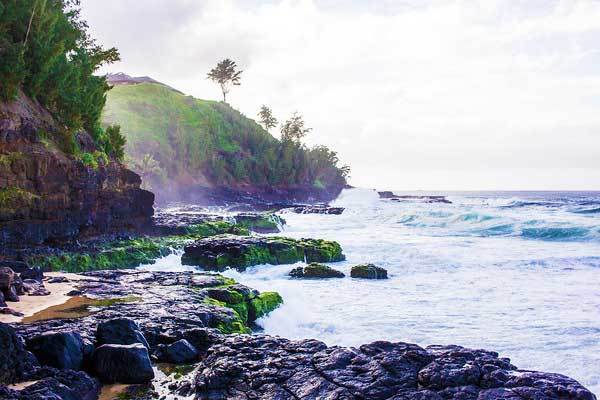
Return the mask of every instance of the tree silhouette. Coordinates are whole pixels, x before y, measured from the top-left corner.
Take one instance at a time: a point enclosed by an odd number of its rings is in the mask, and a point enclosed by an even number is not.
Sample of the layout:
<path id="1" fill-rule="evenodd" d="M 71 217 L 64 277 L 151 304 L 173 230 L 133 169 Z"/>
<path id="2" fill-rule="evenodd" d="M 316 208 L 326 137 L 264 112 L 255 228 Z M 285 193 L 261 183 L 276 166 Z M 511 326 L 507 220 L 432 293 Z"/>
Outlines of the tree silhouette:
<path id="1" fill-rule="evenodd" d="M 301 139 L 313 128 L 306 128 L 305 123 L 302 116 L 298 112 L 294 112 L 292 116 L 286 121 L 282 124 L 281 131 L 281 137 L 283 142 L 291 142 L 300 143 Z"/>
<path id="2" fill-rule="evenodd" d="M 237 71 L 237 66 L 235 62 L 230 59 L 224 59 L 218 63 L 216 67 L 211 70 L 207 75 L 207 79 L 210 79 L 220 85 L 223 95 L 223 102 L 226 102 L 226 95 L 229 93 L 231 86 L 240 86 L 240 76 L 243 71 Z"/>
<path id="3" fill-rule="evenodd" d="M 273 116 L 272 111 L 269 107 L 263 104 L 260 109 L 258 116 L 260 121 L 267 131 L 272 128 L 276 126 L 277 126 L 278 120 Z"/>

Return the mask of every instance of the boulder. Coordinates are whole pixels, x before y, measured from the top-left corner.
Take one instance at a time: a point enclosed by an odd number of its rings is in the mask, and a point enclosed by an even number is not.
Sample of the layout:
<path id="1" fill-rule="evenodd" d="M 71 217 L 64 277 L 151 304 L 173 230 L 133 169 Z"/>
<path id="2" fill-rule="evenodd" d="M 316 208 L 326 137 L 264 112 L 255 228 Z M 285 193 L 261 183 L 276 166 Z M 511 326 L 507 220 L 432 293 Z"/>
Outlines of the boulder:
<path id="1" fill-rule="evenodd" d="M 343 278 L 345 274 L 326 265 L 316 263 L 312 263 L 302 267 L 298 267 L 293 269 L 289 274 L 292 278 L 312 279 L 335 278 Z"/>
<path id="2" fill-rule="evenodd" d="M 69 370 L 59 370 L 51 368 L 39 371 L 39 376 L 33 376 L 32 378 L 35 382 L 20 390 L 10 390 L 6 393 L 2 393 L 0 388 L 0 398 L 14 400 L 88 400 L 97 399 L 100 391 L 100 383 L 95 379 L 91 377 L 84 372 Z"/>
<path id="3" fill-rule="evenodd" d="M 117 318 L 99 324 L 96 331 L 96 338 L 98 345 L 109 344 L 129 345 L 139 343 L 148 348 L 150 348 L 147 341 L 137 325 L 133 320 L 125 318 Z"/>
<path id="4" fill-rule="evenodd" d="M 199 353 L 197 349 L 185 339 L 181 339 L 171 344 L 164 346 L 160 351 L 158 357 L 160 361 L 170 363 L 177 364 L 181 364 L 192 363 L 197 361 Z"/>
<path id="5" fill-rule="evenodd" d="M 35 359 L 25 348 L 22 341 L 17 335 L 12 327 L 7 324 L 0 323 L 0 384 L 4 383 L 7 384 L 12 383 L 23 377 L 24 373 L 29 370 L 37 364 Z"/>
<path id="6" fill-rule="evenodd" d="M 341 207 L 332 207 L 325 205 L 308 205 L 306 206 L 297 206 L 292 209 L 295 213 L 302 214 L 323 214 L 336 215 L 340 215 L 344 212 L 345 208 Z"/>
<path id="7" fill-rule="evenodd" d="M 29 266 L 26 262 L 22 261 L 8 260 L 4 260 L 0 261 L 0 268 L 8 267 L 8 268 L 12 269 L 13 272 L 21 274 L 22 273 L 30 268 Z"/>
<path id="8" fill-rule="evenodd" d="M 29 267 L 26 269 L 22 270 L 22 272 L 20 272 L 20 277 L 24 280 L 31 279 L 40 282 L 43 280 L 43 273 L 40 267 Z"/>
<path id="9" fill-rule="evenodd" d="M 386 279 L 388 278 L 387 274 L 387 270 L 381 267 L 376 266 L 373 264 L 359 264 L 351 268 L 351 278 L 374 279 Z"/>
<path id="10" fill-rule="evenodd" d="M 16 275 L 12 269 L 8 267 L 0 267 L 0 291 L 5 292 L 5 293 L 10 290 L 13 285 L 14 281 Z"/>
<path id="11" fill-rule="evenodd" d="M 106 344 L 102 345 L 95 350 L 93 357 L 93 368 L 98 377 L 102 382 L 108 383 L 140 384 L 149 382 L 154 378 L 154 374 L 148 352 L 148 349 L 139 343 L 129 345 L 111 344 Z"/>
<path id="12" fill-rule="evenodd" d="M 46 365 L 61 369 L 66 369 L 79 370 L 82 365 L 84 354 L 84 343 L 82 338 L 79 333 L 72 331 L 68 332 L 49 332 L 32 338 L 27 341 L 27 349 L 33 353 L 42 365 Z"/>

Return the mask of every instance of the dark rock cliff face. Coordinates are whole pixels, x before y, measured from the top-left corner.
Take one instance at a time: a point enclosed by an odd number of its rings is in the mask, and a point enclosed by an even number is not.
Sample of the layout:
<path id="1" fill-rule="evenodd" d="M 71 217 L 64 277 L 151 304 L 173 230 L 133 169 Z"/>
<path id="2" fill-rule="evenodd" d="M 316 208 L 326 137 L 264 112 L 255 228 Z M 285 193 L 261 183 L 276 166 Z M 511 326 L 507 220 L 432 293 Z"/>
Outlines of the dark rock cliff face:
<path id="1" fill-rule="evenodd" d="M 220 186 L 185 185 L 181 184 L 170 187 L 163 187 L 157 192 L 159 204 L 167 204 L 171 202 L 183 202 L 206 206 L 226 206 L 243 204 L 249 205 L 251 209 L 262 209 L 281 208 L 299 204 L 327 203 L 337 198 L 343 189 L 343 185 L 333 186 L 326 189 L 321 189 L 310 186 L 297 185 L 288 187 L 254 186 L 244 185 L 227 187 Z"/>
<path id="2" fill-rule="evenodd" d="M 96 168 L 84 165 L 82 161 L 63 152 L 49 137 L 57 137 L 59 130 L 49 114 L 40 106 L 23 95 L 10 104 L 0 104 L 0 245 L 25 245 L 51 243 L 106 233 L 141 229 L 150 223 L 153 212 L 154 194 L 140 189 L 141 177 L 117 162 L 111 161 Z M 82 151 L 93 153 L 95 149 L 91 137 L 83 131 L 76 136 Z"/>

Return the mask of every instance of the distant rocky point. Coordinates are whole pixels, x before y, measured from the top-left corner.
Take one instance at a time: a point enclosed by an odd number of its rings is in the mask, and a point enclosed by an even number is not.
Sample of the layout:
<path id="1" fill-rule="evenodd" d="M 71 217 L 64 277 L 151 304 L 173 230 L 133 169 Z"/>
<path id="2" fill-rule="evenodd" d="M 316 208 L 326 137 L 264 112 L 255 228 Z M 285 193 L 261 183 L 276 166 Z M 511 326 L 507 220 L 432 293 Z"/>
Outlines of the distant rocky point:
<path id="1" fill-rule="evenodd" d="M 438 195 L 397 195 L 390 191 L 378 191 L 378 194 L 381 199 L 388 199 L 394 201 L 418 201 L 428 203 L 443 203 L 449 204 L 453 203 L 444 196 Z"/>
<path id="2" fill-rule="evenodd" d="M 106 78 L 107 82 L 111 85 L 132 85 L 144 83 L 150 83 L 159 84 L 167 87 L 179 93 L 183 94 L 182 92 L 167 85 L 152 78 L 147 76 L 133 77 L 125 73 L 121 72 L 115 73 L 107 73 Z"/>

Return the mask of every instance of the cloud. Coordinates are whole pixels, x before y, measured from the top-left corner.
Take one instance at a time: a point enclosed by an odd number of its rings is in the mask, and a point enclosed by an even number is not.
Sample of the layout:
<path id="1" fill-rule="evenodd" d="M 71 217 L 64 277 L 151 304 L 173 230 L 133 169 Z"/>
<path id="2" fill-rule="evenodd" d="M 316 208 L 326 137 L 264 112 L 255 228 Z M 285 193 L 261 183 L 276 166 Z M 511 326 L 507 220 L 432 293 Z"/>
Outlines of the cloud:
<path id="1" fill-rule="evenodd" d="M 121 50 L 123 61 L 109 70 L 151 76 L 197 97 L 219 99 L 218 88 L 205 79 L 206 73 L 220 58 L 231 57 L 244 69 L 242 85 L 231 92 L 229 101 L 252 118 L 262 102 L 271 105 L 280 120 L 298 109 L 314 129 L 308 139 L 311 144 L 322 143 L 336 149 L 353 170 L 354 183 L 359 185 L 433 189 L 593 188 L 599 186 L 600 126 L 600 54 L 596 44 L 600 42 L 600 2 L 590 0 L 542 1 L 407 1 L 368 2 L 339 0 L 247 2 L 227 0 L 189 1 L 83 0 L 83 11 L 96 38 Z M 550 176 L 549 180 L 545 171 L 563 171 Z"/>

